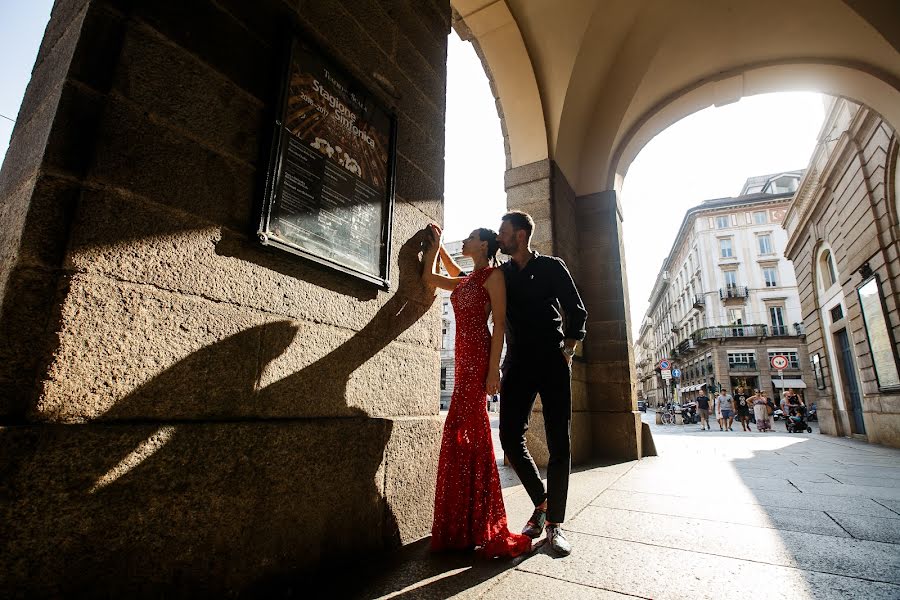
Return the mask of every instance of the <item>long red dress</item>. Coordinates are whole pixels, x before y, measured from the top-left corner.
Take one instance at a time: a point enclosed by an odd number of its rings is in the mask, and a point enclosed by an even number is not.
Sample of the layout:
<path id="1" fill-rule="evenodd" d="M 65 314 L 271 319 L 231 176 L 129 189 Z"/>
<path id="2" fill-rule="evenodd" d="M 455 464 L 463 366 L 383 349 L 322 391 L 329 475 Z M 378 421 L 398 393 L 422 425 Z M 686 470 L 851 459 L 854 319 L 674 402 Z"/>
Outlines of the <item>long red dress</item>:
<path id="1" fill-rule="evenodd" d="M 487 323 L 486 307 L 491 302 L 483 284 L 494 269 L 487 267 L 476 271 L 462 280 L 450 295 L 457 323 L 455 346 L 455 383 L 448 415 L 445 421 L 439 460 L 431 543 L 432 550 L 466 550 L 478 547 L 484 555 L 508 557 L 519 555 L 531 548 L 531 539 L 525 536 L 509 533 L 486 407 L 487 395 L 485 389 L 491 338 Z"/>

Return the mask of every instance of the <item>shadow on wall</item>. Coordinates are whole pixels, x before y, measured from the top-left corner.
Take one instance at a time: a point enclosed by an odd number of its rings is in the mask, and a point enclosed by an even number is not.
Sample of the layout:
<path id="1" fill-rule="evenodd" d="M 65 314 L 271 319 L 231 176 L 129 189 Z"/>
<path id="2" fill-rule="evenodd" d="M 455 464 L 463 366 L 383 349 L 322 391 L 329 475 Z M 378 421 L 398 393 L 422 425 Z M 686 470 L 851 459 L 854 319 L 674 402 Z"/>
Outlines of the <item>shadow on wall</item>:
<path id="1" fill-rule="evenodd" d="M 401 246 L 398 290 L 365 327 L 339 347 L 308 366 L 260 390 L 258 373 L 296 341 L 298 325 L 285 320 L 250 328 L 185 357 L 116 404 L 97 421 L 88 425 L 19 426 L 0 429 L 0 499 L 5 530 L 0 553 L 1 590 L 41 595 L 89 595 L 215 593 L 245 589 L 269 578 L 307 569 L 326 559 L 399 545 L 398 523 L 385 497 L 386 453 L 393 427 L 391 420 L 371 418 L 346 404 L 346 386 L 352 372 L 425 314 L 432 301 L 419 280 L 421 232 Z M 321 415 L 347 415 L 339 418 L 254 420 L 234 417 L 248 397 L 265 416 L 265 406 L 315 397 Z M 208 368 L 210 364 L 227 364 L 246 351 L 259 354 L 257 374 Z M 191 422 L 185 408 L 205 416 Z"/>

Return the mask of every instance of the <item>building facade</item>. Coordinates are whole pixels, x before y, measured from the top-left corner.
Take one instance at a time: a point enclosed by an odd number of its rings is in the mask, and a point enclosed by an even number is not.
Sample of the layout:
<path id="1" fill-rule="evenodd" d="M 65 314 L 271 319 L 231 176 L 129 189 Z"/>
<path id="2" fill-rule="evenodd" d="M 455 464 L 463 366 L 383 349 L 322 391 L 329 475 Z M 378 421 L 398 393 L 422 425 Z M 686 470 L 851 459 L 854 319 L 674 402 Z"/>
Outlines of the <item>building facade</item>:
<path id="1" fill-rule="evenodd" d="M 900 260 L 898 256 L 898 133 L 875 111 L 843 99 L 832 99 L 812 159 L 784 223 L 789 237 L 786 254 L 796 267 L 809 353 L 815 368 L 815 384 L 810 391 L 818 409 L 821 431 L 832 435 L 856 437 L 900 448 L 900 383 L 897 341 L 900 331 L 897 302 L 900 285 Z"/>
<path id="2" fill-rule="evenodd" d="M 721 389 L 763 389 L 778 397 L 784 388 L 794 388 L 803 397 L 812 373 L 805 348 L 804 328 L 793 268 L 783 255 L 787 239 L 781 224 L 802 173 L 795 171 L 748 179 L 745 189 L 756 190 L 738 197 L 707 200 L 687 212 L 669 255 L 665 260 L 654 287 L 642 332 L 653 333 L 642 342 L 653 350 L 647 354 L 650 369 L 666 357 L 682 375 L 665 384 L 654 369 L 655 383 L 643 382 L 645 390 L 658 389 L 657 402 L 694 398 L 704 387 L 711 392 Z M 788 358 L 788 368 L 782 371 L 773 370 L 770 361 L 776 354 Z"/>

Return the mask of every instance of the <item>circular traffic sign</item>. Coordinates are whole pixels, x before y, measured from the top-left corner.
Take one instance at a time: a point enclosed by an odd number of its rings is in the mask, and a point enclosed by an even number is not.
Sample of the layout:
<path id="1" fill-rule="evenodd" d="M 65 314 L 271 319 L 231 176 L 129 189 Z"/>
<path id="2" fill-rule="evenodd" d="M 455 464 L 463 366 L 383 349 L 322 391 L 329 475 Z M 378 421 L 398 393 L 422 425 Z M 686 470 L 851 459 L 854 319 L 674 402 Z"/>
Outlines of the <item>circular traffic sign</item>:
<path id="1" fill-rule="evenodd" d="M 666 359 L 664 359 L 659 362 L 659 365 L 660 369 L 665 370 L 669 369 L 670 365 L 669 361 Z"/>
<path id="2" fill-rule="evenodd" d="M 771 366 L 777 370 L 782 370 L 786 369 L 789 363 L 788 358 L 782 355 L 776 355 L 771 358 Z"/>
<path id="3" fill-rule="evenodd" d="M 672 370 L 672 376 L 675 378 L 680 378 L 681 372 L 681 370 L 676 368 Z"/>

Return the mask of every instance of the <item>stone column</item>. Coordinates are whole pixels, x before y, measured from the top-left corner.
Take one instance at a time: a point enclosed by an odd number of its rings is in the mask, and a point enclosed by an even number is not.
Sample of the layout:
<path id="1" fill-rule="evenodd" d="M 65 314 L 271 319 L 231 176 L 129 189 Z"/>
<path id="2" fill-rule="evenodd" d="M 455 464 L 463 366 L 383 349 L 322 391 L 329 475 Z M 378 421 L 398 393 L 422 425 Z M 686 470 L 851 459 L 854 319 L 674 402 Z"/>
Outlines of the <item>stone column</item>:
<path id="1" fill-rule="evenodd" d="M 583 395 L 578 404 L 579 418 L 591 432 L 591 455 L 600 458 L 636 459 L 642 456 L 642 427 L 640 414 L 636 409 L 635 370 L 630 328 L 627 320 L 628 300 L 622 229 L 622 213 L 615 190 L 577 197 L 576 203 L 581 292 L 588 311 L 588 334 L 583 347 L 584 358 L 583 377 L 575 377 L 578 384 L 583 387 Z"/>
<path id="2" fill-rule="evenodd" d="M 446 0 L 372 0 L 297 2 L 58 0 L 55 5 L 0 176 L 0 279 L 3 305 L 0 320 L 0 471 L 3 475 L 0 515 L 5 525 L 0 557 L 5 586 L 27 596 L 233 595 L 329 561 L 385 550 L 422 537 L 429 532 L 441 422 L 438 416 L 440 307 L 420 282 L 419 250 L 423 226 L 442 217 L 445 66 L 450 7 Z M 296 31 L 319 47 L 395 110 L 400 124 L 389 292 L 289 255 L 262 249 L 254 237 L 254 207 L 262 195 L 287 38 Z"/>
<path id="3" fill-rule="evenodd" d="M 522 210 L 532 215 L 537 226 L 531 245 L 539 252 L 564 258 L 571 271 L 588 310 L 587 338 L 573 364 L 573 380 L 572 460 L 574 464 L 584 463 L 594 458 L 640 458 L 641 422 L 636 407 L 634 359 L 626 322 L 627 292 L 621 234 L 621 216 L 614 191 L 576 198 L 571 186 L 553 161 L 545 160 L 509 170 L 506 174 L 507 203 L 510 210 Z M 539 465 L 545 465 L 548 458 L 540 399 L 532 414 L 528 436 L 529 447 Z"/>

